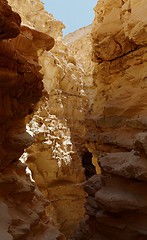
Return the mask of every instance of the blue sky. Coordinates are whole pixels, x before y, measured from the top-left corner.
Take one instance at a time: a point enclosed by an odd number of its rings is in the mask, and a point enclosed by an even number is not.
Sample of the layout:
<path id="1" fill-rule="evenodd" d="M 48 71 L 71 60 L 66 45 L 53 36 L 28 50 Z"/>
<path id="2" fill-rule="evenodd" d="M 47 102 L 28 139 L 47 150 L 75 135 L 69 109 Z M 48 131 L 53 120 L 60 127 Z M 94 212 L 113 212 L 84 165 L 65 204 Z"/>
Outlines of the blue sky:
<path id="1" fill-rule="evenodd" d="M 89 25 L 92 21 L 94 17 L 94 13 L 93 8 L 96 4 L 97 2 L 97 0 L 70 0 L 43 0 L 41 1 L 45 3 L 45 8 L 46 10 L 54 15 L 55 19 L 60 20 L 63 22 L 67 29 L 63 30 L 64 35 L 65 35 L 70 32 L 72 32 L 84 26 Z"/>

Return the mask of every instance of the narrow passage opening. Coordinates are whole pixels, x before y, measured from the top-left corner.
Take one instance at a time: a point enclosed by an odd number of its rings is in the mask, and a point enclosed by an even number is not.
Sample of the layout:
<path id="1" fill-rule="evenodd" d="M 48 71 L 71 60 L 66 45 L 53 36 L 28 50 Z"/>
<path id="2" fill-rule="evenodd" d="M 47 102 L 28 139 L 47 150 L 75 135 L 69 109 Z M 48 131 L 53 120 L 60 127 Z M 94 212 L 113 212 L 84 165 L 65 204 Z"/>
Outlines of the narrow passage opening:
<path id="1" fill-rule="evenodd" d="M 86 179 L 90 179 L 89 178 L 96 174 L 96 170 L 95 167 L 92 162 L 92 156 L 93 158 L 92 152 L 91 154 L 88 150 L 84 152 L 82 158 L 82 165 L 85 169 L 85 175 Z"/>

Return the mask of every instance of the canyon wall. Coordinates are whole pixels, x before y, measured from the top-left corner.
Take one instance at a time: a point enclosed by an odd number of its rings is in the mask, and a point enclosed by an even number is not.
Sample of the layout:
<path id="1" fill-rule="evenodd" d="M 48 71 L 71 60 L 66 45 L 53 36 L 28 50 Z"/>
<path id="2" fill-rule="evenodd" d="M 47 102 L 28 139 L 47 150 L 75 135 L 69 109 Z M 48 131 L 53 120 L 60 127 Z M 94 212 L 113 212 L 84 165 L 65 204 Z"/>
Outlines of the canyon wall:
<path id="1" fill-rule="evenodd" d="M 146 211 L 147 207 L 146 193 L 147 181 L 147 114 L 147 33 L 147 19 L 146 17 L 147 5 L 145 0 L 107 1 L 99 0 L 95 8 L 96 15 L 92 27 L 92 58 L 95 63 L 93 74 L 93 81 L 96 88 L 96 93 L 95 98 L 91 107 L 91 114 L 89 118 L 95 123 L 94 134 L 90 136 L 88 145 L 92 152 L 97 158 L 101 169 L 101 173 L 90 178 L 85 185 L 85 191 L 89 194 L 85 205 L 87 217 L 80 223 L 80 226 L 76 233 L 75 239 L 94 240 L 100 239 L 105 240 L 117 240 L 145 240 L 147 237 L 147 215 Z"/>
<path id="2" fill-rule="evenodd" d="M 77 64 L 75 59 L 69 51 L 67 47 L 62 40 L 62 29 L 64 26 L 61 22 L 54 19 L 52 15 L 45 12 L 43 5 L 39 0 L 34 2 L 23 0 L 20 5 L 18 0 L 13 1 L 8 0 L 13 9 L 19 13 L 22 19 L 21 23 L 51 36 L 55 39 L 55 47 L 50 51 L 41 52 L 43 50 L 38 50 L 39 63 L 42 67 L 41 71 L 44 76 L 43 80 L 45 89 L 42 98 L 38 104 L 33 115 L 26 120 L 28 121 L 27 128 L 28 132 L 35 138 L 34 144 L 26 150 L 21 159 L 26 162 L 32 172 L 32 177 L 43 194 L 49 201 L 45 211 L 51 216 L 53 221 L 67 237 L 71 236 L 79 221 L 84 216 L 84 211 L 85 193 L 83 189 L 83 183 L 85 180 L 84 170 L 82 166 L 81 156 L 85 150 L 84 146 L 85 124 L 85 114 L 87 110 L 88 103 L 83 84 L 84 74 L 82 70 Z"/>
<path id="3" fill-rule="evenodd" d="M 97 90 L 97 86 L 93 77 L 94 68 L 96 63 L 92 61 L 92 39 L 91 35 L 92 25 L 87 26 L 79 29 L 74 32 L 70 33 L 64 37 L 64 41 L 67 45 L 71 54 L 76 60 L 77 65 L 81 68 L 84 74 L 84 80 L 83 78 L 84 86 L 84 90 L 88 100 L 87 112 L 85 114 L 85 120 L 86 126 L 84 138 L 84 146 L 90 158 L 90 153 L 91 155 L 91 160 L 88 164 L 88 162 L 85 157 L 85 167 L 88 169 L 84 172 L 87 172 L 89 168 L 91 174 L 89 176 L 94 174 L 94 171 L 91 170 L 95 168 L 95 169 L 98 174 L 100 172 L 100 168 L 98 164 L 97 154 L 94 153 L 93 148 L 93 144 L 94 140 L 96 143 L 97 136 L 96 132 L 97 132 L 96 122 L 94 119 L 93 114 L 91 114 L 93 111 L 93 105 L 96 104 Z"/>
<path id="4" fill-rule="evenodd" d="M 76 64 L 77 63 L 79 67 L 81 67 L 84 73 L 84 89 L 86 94 L 88 98 L 88 110 L 90 114 L 91 105 L 92 106 L 93 104 L 93 100 L 95 96 L 96 92 L 96 88 L 95 88 L 92 75 L 94 68 L 95 63 L 92 60 L 92 50 L 91 35 L 92 25 L 89 25 L 85 27 L 79 29 L 74 32 L 70 33 L 64 37 L 64 41 L 67 45 L 71 54 L 73 55 L 76 60 Z"/>
<path id="5" fill-rule="evenodd" d="M 33 111 L 34 106 L 39 100 L 42 95 L 43 84 L 42 83 L 43 76 L 40 72 L 41 67 L 38 62 L 38 57 L 37 52 L 39 49 L 46 50 L 50 50 L 54 44 L 54 39 L 46 34 L 40 32 L 29 28 L 20 26 L 21 20 L 20 16 L 14 12 L 5 0 L 1 0 L 0 3 L 0 64 L 0 121 L 0 177 L 0 210 L 1 214 L 0 219 L 0 239 L 8 240 L 17 239 L 23 239 L 27 240 L 40 239 L 66 239 L 57 229 L 53 224 L 49 216 L 45 213 L 45 209 L 47 202 L 35 184 L 30 181 L 30 177 L 26 173 L 26 165 L 18 161 L 19 158 L 27 147 L 33 143 L 33 139 L 26 131 L 25 117 Z"/>
<path id="6" fill-rule="evenodd" d="M 54 19 L 53 15 L 47 13 L 41 1 L 21 0 L 9 0 L 10 8 L 5 0 L 0 0 L 0 81 L 1 113 L 0 176 L 0 207 L 1 211 L 0 226 L 0 235 L 1 239 L 42 240 L 63 240 L 70 237 L 75 233 L 72 239 L 81 240 L 145 240 L 147 236 L 146 209 L 147 166 L 146 162 L 147 148 L 147 76 L 147 21 L 146 17 L 147 5 L 144 0 L 106 0 L 99 0 L 95 8 L 95 18 L 93 24 L 68 35 L 62 41 L 62 33 L 63 23 Z M 86 212 L 85 218 L 78 224 Z"/>

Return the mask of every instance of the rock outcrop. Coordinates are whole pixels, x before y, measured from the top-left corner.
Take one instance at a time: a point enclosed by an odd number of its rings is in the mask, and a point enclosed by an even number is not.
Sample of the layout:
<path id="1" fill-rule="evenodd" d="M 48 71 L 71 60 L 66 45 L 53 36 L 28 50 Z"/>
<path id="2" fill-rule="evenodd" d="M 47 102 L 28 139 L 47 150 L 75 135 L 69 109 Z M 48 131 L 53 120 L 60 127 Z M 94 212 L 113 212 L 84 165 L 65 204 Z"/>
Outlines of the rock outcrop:
<path id="1" fill-rule="evenodd" d="M 96 16 L 93 24 L 92 35 L 93 60 L 96 62 L 93 74 L 93 78 L 97 92 L 91 110 L 91 118 L 95 123 L 93 143 L 91 134 L 88 145 L 94 155 L 97 156 L 101 170 L 101 174 L 96 175 L 89 179 L 85 186 L 85 191 L 89 194 L 85 205 L 87 218 L 81 222 L 80 227 L 77 231 L 75 239 L 86 240 L 95 240 L 99 239 L 106 240 L 110 239 L 115 240 L 138 240 L 147 238 L 147 226 L 146 221 L 147 215 L 146 211 L 147 207 L 146 193 L 147 181 L 147 165 L 146 163 L 147 155 L 147 83 L 146 79 L 147 73 L 147 31 L 147 21 L 146 16 L 147 6 L 146 2 L 142 0 L 121 1 L 104 1 L 100 0 L 95 8 Z"/>
<path id="2" fill-rule="evenodd" d="M 19 161 L 18 160 L 26 148 L 33 143 L 33 138 L 26 132 L 25 117 L 33 111 L 34 106 L 39 100 L 42 95 L 43 84 L 42 83 L 43 76 L 40 72 L 41 67 L 38 62 L 37 50 L 42 49 L 42 51 L 51 49 L 54 44 L 54 39 L 47 35 L 35 30 L 25 27 L 20 26 L 21 21 L 20 17 L 17 13 L 13 12 L 11 8 L 5 0 L 1 0 L 0 3 L 0 59 L 0 100 L 0 210 L 1 214 L 0 219 L 0 239 L 10 240 L 15 239 L 23 239 L 27 240 L 40 239 L 65 239 L 63 235 L 56 228 L 49 217 L 45 212 L 45 208 L 47 202 L 35 184 L 31 182 L 30 178 L 26 173 L 26 166 Z"/>
<path id="3" fill-rule="evenodd" d="M 67 47 L 62 40 L 62 29 L 64 26 L 61 22 L 54 19 L 52 15 L 45 12 L 43 5 L 39 0 L 34 2 L 22 0 L 20 5 L 18 0 L 8 1 L 15 11 L 19 13 L 22 19 L 22 23 L 30 27 L 48 34 L 55 39 L 55 45 L 51 52 L 38 50 L 39 62 L 42 67 L 41 72 L 44 76 L 43 80 L 45 89 L 43 97 L 36 108 L 36 111 L 28 121 L 28 129 L 35 138 L 34 144 L 26 150 L 26 152 L 22 157 L 32 171 L 32 177 L 43 194 L 49 201 L 45 211 L 52 217 L 54 222 L 67 237 L 71 236 L 84 214 L 85 193 L 83 189 L 83 183 L 85 180 L 84 170 L 82 166 L 81 155 L 82 155 L 85 131 L 85 114 L 87 110 L 87 98 L 84 91 L 83 82 L 84 73 L 81 68 L 77 66 L 76 61 L 69 52 Z"/>

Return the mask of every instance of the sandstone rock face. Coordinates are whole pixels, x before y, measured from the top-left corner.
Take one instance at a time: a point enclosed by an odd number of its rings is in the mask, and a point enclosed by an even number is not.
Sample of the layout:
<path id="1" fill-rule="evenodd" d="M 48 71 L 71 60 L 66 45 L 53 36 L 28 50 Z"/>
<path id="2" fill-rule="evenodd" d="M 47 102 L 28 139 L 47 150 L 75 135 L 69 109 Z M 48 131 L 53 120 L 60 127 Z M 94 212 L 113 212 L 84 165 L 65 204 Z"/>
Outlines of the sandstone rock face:
<path id="1" fill-rule="evenodd" d="M 72 33 L 70 33 L 66 36 L 64 37 L 64 41 L 67 45 L 71 54 L 75 57 L 77 65 L 81 68 L 84 74 L 84 79 L 83 77 L 84 85 L 84 90 L 86 95 L 88 99 L 88 103 L 87 110 L 85 115 L 86 129 L 85 128 L 84 143 L 85 151 L 83 156 L 84 158 L 85 163 L 84 164 L 85 169 L 85 173 L 89 175 L 88 178 L 91 174 L 92 175 L 96 173 L 93 173 L 94 167 L 97 173 L 101 172 L 100 171 L 100 168 L 98 164 L 97 153 L 96 149 L 93 144 L 94 140 L 96 142 L 97 137 L 96 133 L 97 129 L 95 120 L 93 118 L 93 113 L 91 114 L 93 110 L 93 105 L 96 104 L 95 102 L 97 94 L 97 87 L 94 80 L 93 75 L 95 64 L 92 60 L 92 37 L 91 35 L 92 25 L 88 26 L 84 27 Z M 90 153 L 91 155 L 91 161 L 89 165 L 88 160 L 84 156 L 86 156 L 86 151 L 90 157 Z"/>
<path id="2" fill-rule="evenodd" d="M 79 29 L 74 32 L 70 33 L 64 37 L 64 41 L 68 46 L 72 55 L 75 57 L 76 61 L 82 68 L 85 74 L 86 75 L 90 76 L 92 75 L 93 67 L 94 64 L 91 59 L 92 52 L 91 35 L 92 25 L 89 25 L 85 27 Z M 86 85 L 86 81 L 85 79 L 85 83 Z M 86 45 L 85 43 L 86 41 Z"/>
<path id="3" fill-rule="evenodd" d="M 77 65 L 82 68 L 82 70 L 84 74 L 84 88 L 85 92 L 88 97 L 88 107 L 90 113 L 91 106 L 93 105 L 93 100 L 95 96 L 96 92 L 96 88 L 95 88 L 92 75 L 94 68 L 95 63 L 92 60 L 92 50 L 91 35 L 92 25 L 90 25 L 85 27 L 84 27 L 72 33 L 70 33 L 64 37 L 64 41 L 67 45 L 72 55 L 76 60 Z"/>
<path id="4" fill-rule="evenodd" d="M 147 206 L 146 185 L 147 173 L 146 159 L 147 151 L 147 98 L 146 94 L 147 84 L 146 80 L 147 72 L 146 23 L 146 7 L 145 0 L 106 1 L 100 0 L 95 8 L 96 15 L 92 28 L 92 35 L 90 35 L 91 25 L 67 36 L 64 40 L 67 45 L 62 42 L 62 29 L 64 25 L 59 21 L 54 20 L 53 16 L 44 11 L 43 4 L 39 1 L 21 0 L 8 0 L 14 11 L 18 12 L 22 19 L 23 26 L 20 27 L 20 18 L 18 14 L 14 13 L 4 0 L 0 4 L 1 17 L 0 30 L 0 66 L 0 86 L 1 108 L 0 112 L 1 136 L 0 149 L 1 155 L 0 206 L 1 216 L 4 220 L 0 220 L 0 238 L 5 239 L 23 239 L 28 240 L 39 239 L 55 239 L 62 240 L 66 238 L 57 230 L 57 226 L 69 239 L 84 213 L 84 202 L 87 215 L 76 231 L 74 238 L 78 240 L 117 240 L 145 240 L 147 236 L 146 212 Z M 42 98 L 36 106 L 34 114 L 26 118 L 27 126 L 27 133 L 25 127 L 24 118 L 33 111 L 34 105 L 40 99 L 43 87 L 42 80 L 45 88 Z M 27 163 L 32 172 L 32 177 L 35 183 L 26 174 L 26 166 L 17 160 L 20 156 L 22 161 Z M 84 186 L 85 178 L 82 163 L 87 161 L 88 180 Z M 97 174 L 89 178 L 94 172 L 91 168 L 91 161 L 96 167 Z M 91 51 L 93 62 L 89 60 Z M 50 52 L 55 40 L 55 47 Z M 87 200 L 85 204 L 85 196 L 87 192 Z"/>
<path id="5" fill-rule="evenodd" d="M 87 143 L 93 155 L 97 156 L 101 170 L 101 174 L 96 175 L 89 179 L 85 186 L 85 191 L 89 194 L 85 205 L 87 218 L 82 221 L 78 230 L 77 230 L 75 239 L 94 240 L 100 239 L 105 240 L 114 240 L 118 239 L 122 240 L 147 239 L 147 226 L 146 221 L 147 215 L 146 211 L 147 207 L 146 192 L 147 183 L 146 179 L 147 167 L 146 161 L 147 157 L 146 144 L 147 146 L 147 83 L 146 79 L 147 73 L 147 57 L 146 37 L 147 21 L 145 12 L 147 8 L 146 2 L 142 0 L 118 1 L 102 1 L 100 0 L 95 8 L 96 16 L 93 24 L 92 33 L 92 37 L 93 59 L 96 63 L 93 74 L 93 79 L 97 92 L 91 110 L 91 118 L 95 123 L 94 134 L 92 143 L 92 135 L 89 136 L 89 143 Z"/>
<path id="6" fill-rule="evenodd" d="M 38 105 L 38 109 L 35 113 L 29 124 L 29 131 L 33 132 L 36 141 L 32 146 L 27 149 L 27 164 L 32 172 L 32 176 L 39 188 L 43 193 L 45 197 L 49 200 L 46 210 L 56 224 L 58 224 L 60 231 L 64 233 L 67 236 L 71 236 L 77 225 L 79 221 L 84 215 L 84 208 L 85 194 L 83 190 L 83 181 L 85 181 L 83 169 L 81 165 L 81 160 L 74 147 L 71 136 L 71 132 L 66 119 L 62 118 L 58 118 L 57 115 L 51 114 L 49 110 L 50 106 L 48 102 L 48 98 L 45 99 L 42 99 Z"/>
<path id="7" fill-rule="evenodd" d="M 42 75 L 39 71 L 40 67 L 37 61 L 38 60 L 37 53 L 37 48 L 33 47 L 33 39 L 28 40 L 23 32 L 19 36 L 14 39 L 8 40 L 2 40 L 0 45 L 1 53 L 1 72 L 1 79 L 0 84 L 1 90 L 0 94 L 1 98 L 1 112 L 0 110 L 1 118 L 0 122 L 2 126 L 5 122 L 4 130 L 4 134 L 2 130 L 1 147 L 3 153 L 1 156 L 1 169 L 3 169 L 8 163 L 13 161 L 18 158 L 17 155 L 20 155 L 24 148 L 23 143 L 21 145 L 21 131 L 17 130 L 21 125 L 24 126 L 23 122 L 23 118 L 27 115 L 32 111 L 32 104 L 37 102 L 41 96 L 41 92 L 43 87 L 42 80 Z M 30 57 L 30 62 L 27 58 L 27 53 L 24 51 L 21 52 L 22 44 L 26 44 L 24 43 L 28 43 L 33 50 L 36 51 L 36 56 Z M 27 137 L 29 142 L 31 141 L 27 136 L 23 136 L 26 140 L 24 144 L 27 146 Z M 16 120 L 21 120 L 18 126 L 14 125 Z M 13 26 L 9 25 L 10 29 L 13 33 Z M 15 147 L 14 156 L 12 153 Z M 18 141 L 19 143 L 18 150 L 17 147 Z M 12 10 L 10 14 L 13 14 Z M 4 144 L 5 141 L 8 144 Z M 20 32 L 17 30 L 18 34 Z M 12 130 L 14 127 L 14 131 Z M 16 148 L 18 151 L 17 153 Z M 31 29 L 30 32 L 31 35 Z M 5 39 L 5 33 L 4 36 Z"/>
<path id="8" fill-rule="evenodd" d="M 21 1 L 21 7 L 18 0 L 10 1 L 9 2 L 15 11 L 19 13 L 22 19 L 23 24 L 42 32 L 47 33 L 55 39 L 55 47 L 49 52 L 38 49 L 39 63 L 42 67 L 41 72 L 44 76 L 43 80 L 45 89 L 43 97 L 39 103 L 33 116 L 28 121 L 28 131 L 34 136 L 35 140 L 34 144 L 26 150 L 26 154 L 22 157 L 32 171 L 32 176 L 44 196 L 49 200 L 46 211 L 51 217 L 53 221 L 67 237 L 71 236 L 79 221 L 84 215 L 84 211 L 85 193 L 83 189 L 83 183 L 85 180 L 84 170 L 82 166 L 81 155 L 82 155 L 85 132 L 85 114 L 87 110 L 87 98 L 84 91 L 83 82 L 84 73 L 81 68 L 77 65 L 76 61 L 69 52 L 67 47 L 62 40 L 62 28 L 65 26 L 59 21 L 54 20 L 53 16 L 44 11 L 43 5 L 39 0 L 34 2 L 25 0 Z"/>
<path id="9" fill-rule="evenodd" d="M 55 20 L 52 14 L 47 14 L 49 13 L 44 10 L 44 4 L 39 0 L 33 2 L 30 0 L 22 0 L 20 5 L 20 1 L 18 0 L 8 0 L 9 3 L 14 11 L 18 12 L 21 17 L 22 21 L 22 25 L 26 25 L 30 27 L 30 28 L 34 28 L 37 30 L 45 33 L 48 34 L 56 39 L 56 40 L 61 39 L 62 35 L 62 28 L 64 28 L 64 24 L 61 21 Z"/>
<path id="10" fill-rule="evenodd" d="M 0 219 L 0 239 L 8 240 L 17 239 L 23 239 L 27 240 L 40 239 L 65 239 L 63 235 L 58 231 L 47 214 L 45 212 L 45 207 L 47 203 L 42 194 L 34 183 L 31 182 L 29 177 L 26 173 L 26 166 L 19 161 L 18 160 L 26 147 L 30 146 L 33 142 L 33 138 L 26 132 L 25 117 L 32 112 L 34 105 L 41 98 L 43 86 L 42 82 L 43 76 L 40 72 L 41 67 L 38 62 L 38 57 L 37 53 L 38 49 L 42 49 L 42 51 L 52 49 L 55 40 L 47 35 L 32 29 L 20 27 L 20 18 L 18 14 L 14 12 L 5 0 L 0 0 L 0 39 L 1 37 L 0 46 L 0 121 L 0 210 L 1 214 Z"/>
<path id="11" fill-rule="evenodd" d="M 0 35 L 0 39 L 5 39 L 15 37 L 19 34 L 20 30 L 19 29 L 21 21 L 20 17 L 16 12 L 12 12 L 11 7 L 8 5 L 6 0 L 2 0 L 0 3 L 0 31 L 1 29 Z"/>

